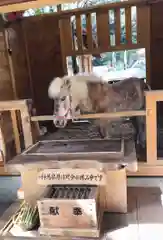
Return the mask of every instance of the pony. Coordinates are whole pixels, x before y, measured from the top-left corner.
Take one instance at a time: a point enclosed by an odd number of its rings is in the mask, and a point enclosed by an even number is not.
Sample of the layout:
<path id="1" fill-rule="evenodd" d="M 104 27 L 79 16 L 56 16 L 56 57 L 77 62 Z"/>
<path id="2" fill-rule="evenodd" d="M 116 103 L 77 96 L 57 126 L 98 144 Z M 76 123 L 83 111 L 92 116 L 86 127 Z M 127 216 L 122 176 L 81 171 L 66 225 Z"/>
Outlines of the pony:
<path id="1" fill-rule="evenodd" d="M 142 110 L 145 106 L 145 101 L 144 90 L 149 88 L 145 82 L 141 79 L 133 77 L 117 82 L 110 84 L 106 81 L 100 77 L 92 73 L 86 73 L 84 74 L 78 74 L 71 76 L 65 76 L 61 78 L 57 78 L 53 79 L 49 86 L 48 90 L 48 94 L 50 98 L 54 100 L 55 104 L 54 109 L 54 123 L 56 127 L 65 127 L 67 123 L 68 119 L 78 118 L 76 117 L 80 112 L 99 113 L 105 113 L 121 111 L 134 110 Z M 145 142 L 145 125 L 142 117 L 133 117 L 132 120 L 137 133 L 136 137 L 136 141 L 137 141 L 144 146 Z M 108 126 L 114 119 L 100 119 L 95 121 L 100 132 L 100 133 L 103 138 L 109 138 Z"/>

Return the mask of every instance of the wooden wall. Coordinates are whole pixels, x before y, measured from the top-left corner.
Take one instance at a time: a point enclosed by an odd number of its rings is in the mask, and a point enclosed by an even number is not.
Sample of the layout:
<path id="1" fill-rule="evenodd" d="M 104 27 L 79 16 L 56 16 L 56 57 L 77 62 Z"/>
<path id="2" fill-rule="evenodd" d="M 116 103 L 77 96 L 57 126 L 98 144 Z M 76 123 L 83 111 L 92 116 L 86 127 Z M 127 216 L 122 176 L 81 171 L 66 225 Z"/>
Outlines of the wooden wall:
<path id="1" fill-rule="evenodd" d="M 151 7 L 151 44 L 150 49 L 151 49 L 150 54 L 150 58 L 151 66 L 150 64 L 151 74 L 151 88 L 155 90 L 158 89 L 163 89 L 163 20 L 162 16 L 163 12 L 163 2 L 157 2 L 159 3 L 152 4 Z M 161 126 L 163 126 L 162 120 L 163 116 L 163 102 L 158 102 L 157 107 L 158 119 L 160 127 Z"/>
<path id="2" fill-rule="evenodd" d="M 152 89 L 163 89 L 163 17 L 162 19 L 163 11 L 163 2 L 157 2 L 159 3 L 152 4 L 151 7 L 151 56 L 150 54 L 151 60 L 151 85 Z"/>
<path id="3" fill-rule="evenodd" d="M 58 20 L 54 15 L 47 16 L 39 17 L 41 16 L 36 17 L 24 18 L 22 21 L 12 25 L 12 28 L 16 31 L 17 40 L 12 48 L 12 58 L 13 62 L 17 88 L 18 98 L 23 98 L 28 97 L 33 99 L 37 110 L 37 114 L 51 114 L 53 110 L 53 103 L 48 97 L 48 86 L 51 81 L 54 77 L 63 76 L 63 69 L 61 49 L 60 42 L 59 27 Z"/>
<path id="4" fill-rule="evenodd" d="M 12 87 L 12 83 L 9 66 L 7 52 L 5 43 L 5 39 L 2 28 L 1 30 L 0 28 L 0 100 L 10 100 L 14 99 L 13 89 Z"/>
<path id="5" fill-rule="evenodd" d="M 11 58 L 12 63 L 13 67 L 13 72 L 15 79 L 16 94 L 18 99 L 31 98 L 32 96 L 31 92 L 29 75 L 27 61 L 26 56 L 26 52 L 24 40 L 24 36 L 22 33 L 22 26 L 20 22 L 15 22 L 17 23 L 13 23 L 11 27 L 14 31 L 13 34 L 15 35 L 11 38 L 8 38 L 9 45 L 12 51 Z"/>

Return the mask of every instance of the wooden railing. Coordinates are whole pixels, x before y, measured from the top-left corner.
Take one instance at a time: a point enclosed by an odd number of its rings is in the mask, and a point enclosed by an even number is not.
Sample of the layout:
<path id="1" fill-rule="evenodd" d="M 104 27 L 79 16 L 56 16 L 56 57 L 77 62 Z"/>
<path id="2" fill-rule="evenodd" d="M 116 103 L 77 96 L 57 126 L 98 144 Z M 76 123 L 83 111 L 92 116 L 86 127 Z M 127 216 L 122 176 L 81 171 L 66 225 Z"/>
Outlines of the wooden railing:
<path id="1" fill-rule="evenodd" d="M 0 124 L 0 151 L 1 155 L 0 158 L 1 162 L 11 160 L 10 158 L 14 157 L 14 153 L 15 155 L 19 154 L 25 149 L 32 145 L 36 140 L 36 131 L 38 131 L 38 125 L 37 120 L 35 124 L 31 122 L 30 118 L 33 112 L 32 104 L 32 100 L 19 100 L 15 101 L 0 101 L 0 111 L 1 115 Z M 3 115 L 4 111 L 9 113 L 7 115 Z M 12 145 L 12 150 L 11 148 Z"/>
<path id="2" fill-rule="evenodd" d="M 66 58 L 69 56 L 92 55 L 97 55 L 106 52 L 117 51 L 121 51 L 135 49 L 145 48 L 146 60 L 146 80 L 150 85 L 150 23 L 151 25 L 150 16 L 150 5 L 148 5 L 146 1 L 136 1 L 127 1 L 96 6 L 86 9 L 77 9 L 69 11 L 65 11 L 57 14 L 59 19 L 60 29 L 61 48 L 62 52 L 63 64 L 65 75 L 67 72 Z M 122 42 L 121 25 L 121 12 L 123 9 L 125 16 L 125 38 Z M 136 13 L 136 26 L 134 26 L 135 37 L 135 41 L 133 41 L 133 37 L 132 14 L 132 10 L 134 6 Z M 86 39 L 84 40 L 81 21 L 81 17 L 85 17 L 86 21 Z M 94 35 L 92 30 L 95 26 L 92 25 L 92 14 L 96 19 L 96 26 L 97 30 Z M 75 34 L 76 38 L 74 41 L 74 31 L 72 25 L 72 17 L 75 24 Z M 110 11 L 114 16 L 114 23 L 110 22 Z"/>
<path id="3" fill-rule="evenodd" d="M 59 16 L 60 22 L 60 31 L 62 47 L 64 56 L 80 55 L 89 54 L 98 54 L 104 52 L 123 50 L 139 48 L 146 48 L 148 44 L 150 36 L 150 6 L 145 5 L 144 2 L 134 5 L 134 3 L 126 1 L 127 2 L 114 3 L 95 7 L 87 9 L 79 9 L 71 11 L 65 11 Z M 132 9 L 134 6 L 136 9 L 136 24 L 135 28 L 136 34 L 136 42 L 133 42 L 132 29 Z M 125 15 L 125 42 L 122 42 L 121 33 L 121 10 L 123 10 Z M 82 31 L 81 18 L 85 16 L 86 22 L 86 33 L 87 37 L 86 44 L 83 42 Z M 93 44 L 94 38 L 92 31 L 93 28 L 92 23 L 92 13 L 96 18 L 96 25 L 97 29 L 96 34 L 96 40 L 97 44 Z M 73 38 L 74 35 L 72 31 L 72 23 L 71 18 L 73 17 L 76 27 L 77 47 L 75 46 Z M 112 42 L 110 36 L 111 30 L 115 38 L 114 44 Z M 114 22 L 110 22 L 110 16 L 111 10 L 114 17 Z"/>

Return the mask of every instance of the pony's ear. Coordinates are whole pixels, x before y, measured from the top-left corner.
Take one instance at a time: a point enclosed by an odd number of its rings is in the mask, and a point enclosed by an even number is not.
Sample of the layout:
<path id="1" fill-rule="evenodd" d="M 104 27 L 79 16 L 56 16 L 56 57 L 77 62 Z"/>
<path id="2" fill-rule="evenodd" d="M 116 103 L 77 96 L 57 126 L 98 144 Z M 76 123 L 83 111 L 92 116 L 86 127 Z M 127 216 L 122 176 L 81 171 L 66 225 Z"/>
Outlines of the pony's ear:
<path id="1" fill-rule="evenodd" d="M 53 79 L 49 86 L 48 91 L 48 96 L 53 99 L 59 95 L 61 89 L 62 83 L 62 79 L 58 77 L 54 79 Z"/>

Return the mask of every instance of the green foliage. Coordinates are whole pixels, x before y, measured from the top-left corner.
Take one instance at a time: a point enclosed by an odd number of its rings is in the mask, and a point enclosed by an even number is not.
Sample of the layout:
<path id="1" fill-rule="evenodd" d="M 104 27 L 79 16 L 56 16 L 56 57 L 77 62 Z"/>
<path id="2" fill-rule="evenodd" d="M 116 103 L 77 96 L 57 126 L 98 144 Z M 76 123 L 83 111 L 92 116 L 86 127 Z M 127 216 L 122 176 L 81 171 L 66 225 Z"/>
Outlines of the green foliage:
<path id="1" fill-rule="evenodd" d="M 41 9 L 39 8 L 35 10 L 35 15 L 41 15 L 42 13 Z"/>

